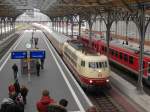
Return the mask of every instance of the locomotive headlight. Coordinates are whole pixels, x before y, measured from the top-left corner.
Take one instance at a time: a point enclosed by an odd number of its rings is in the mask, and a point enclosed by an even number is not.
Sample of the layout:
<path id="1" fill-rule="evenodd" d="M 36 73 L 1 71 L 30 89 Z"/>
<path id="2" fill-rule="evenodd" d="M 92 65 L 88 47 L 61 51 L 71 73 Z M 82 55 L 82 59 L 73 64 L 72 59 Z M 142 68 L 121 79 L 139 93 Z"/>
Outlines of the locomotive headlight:
<path id="1" fill-rule="evenodd" d="M 93 83 L 93 81 L 91 80 L 88 82 Z"/>
<path id="2" fill-rule="evenodd" d="M 107 79 L 106 82 L 109 82 L 109 79 Z"/>
<path id="3" fill-rule="evenodd" d="M 98 70 L 99 74 L 101 71 L 102 70 Z"/>

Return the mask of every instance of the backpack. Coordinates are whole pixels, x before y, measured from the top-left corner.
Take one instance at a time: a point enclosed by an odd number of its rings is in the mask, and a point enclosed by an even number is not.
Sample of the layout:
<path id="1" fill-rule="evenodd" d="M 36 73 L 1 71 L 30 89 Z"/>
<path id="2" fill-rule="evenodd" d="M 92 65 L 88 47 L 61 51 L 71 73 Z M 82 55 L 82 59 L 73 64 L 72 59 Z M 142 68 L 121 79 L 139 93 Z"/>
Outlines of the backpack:
<path id="1" fill-rule="evenodd" d="M 13 112 L 12 109 L 12 108 L 15 104 L 13 100 L 10 98 L 4 98 L 2 102 L 0 112 Z"/>

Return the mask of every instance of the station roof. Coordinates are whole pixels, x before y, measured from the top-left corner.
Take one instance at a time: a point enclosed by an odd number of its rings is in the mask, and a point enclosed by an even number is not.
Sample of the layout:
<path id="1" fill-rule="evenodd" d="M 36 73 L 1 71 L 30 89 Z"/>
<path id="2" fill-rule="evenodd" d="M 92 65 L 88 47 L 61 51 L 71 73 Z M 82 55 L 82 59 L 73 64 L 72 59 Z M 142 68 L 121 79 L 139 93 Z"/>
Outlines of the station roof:
<path id="1" fill-rule="evenodd" d="M 125 10 L 131 12 L 136 10 L 139 9 L 140 6 L 144 5 L 145 8 L 147 13 L 149 13 L 150 11 L 150 0 L 0 0 L 0 17 L 4 17 L 2 16 L 9 17 L 16 17 L 21 14 L 27 10 L 30 12 L 32 12 L 34 8 L 38 9 L 43 13 L 49 16 L 50 17 L 55 17 L 68 15 L 75 14 L 81 14 L 85 12 L 91 11 L 93 13 L 101 12 L 101 13 L 105 12 L 104 13 L 108 10 Z"/>

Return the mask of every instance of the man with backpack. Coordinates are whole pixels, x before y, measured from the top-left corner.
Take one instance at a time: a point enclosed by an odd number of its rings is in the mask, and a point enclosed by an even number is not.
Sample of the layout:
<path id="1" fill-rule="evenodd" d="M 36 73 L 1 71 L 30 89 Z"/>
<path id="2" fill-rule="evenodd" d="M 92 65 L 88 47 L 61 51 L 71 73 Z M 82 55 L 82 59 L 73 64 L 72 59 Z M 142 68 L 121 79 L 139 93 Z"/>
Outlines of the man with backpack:
<path id="1" fill-rule="evenodd" d="M 9 98 L 4 98 L 1 105 L 0 112 L 24 112 L 24 107 L 17 102 L 16 101 L 17 95 L 15 93 L 11 93 L 13 94 L 10 94 Z"/>

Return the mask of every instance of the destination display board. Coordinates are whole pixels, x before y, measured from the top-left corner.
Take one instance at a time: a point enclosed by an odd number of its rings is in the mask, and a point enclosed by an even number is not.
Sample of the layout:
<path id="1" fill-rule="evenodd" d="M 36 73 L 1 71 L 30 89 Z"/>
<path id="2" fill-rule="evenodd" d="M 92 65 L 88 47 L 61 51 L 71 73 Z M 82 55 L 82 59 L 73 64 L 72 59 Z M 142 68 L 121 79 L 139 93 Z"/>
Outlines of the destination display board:
<path id="1" fill-rule="evenodd" d="M 43 59 L 45 58 L 45 51 L 43 50 L 32 50 L 34 51 L 30 51 L 30 58 Z"/>
<path id="2" fill-rule="evenodd" d="M 23 59 L 27 58 L 27 51 L 12 51 L 11 54 L 11 59 Z"/>

